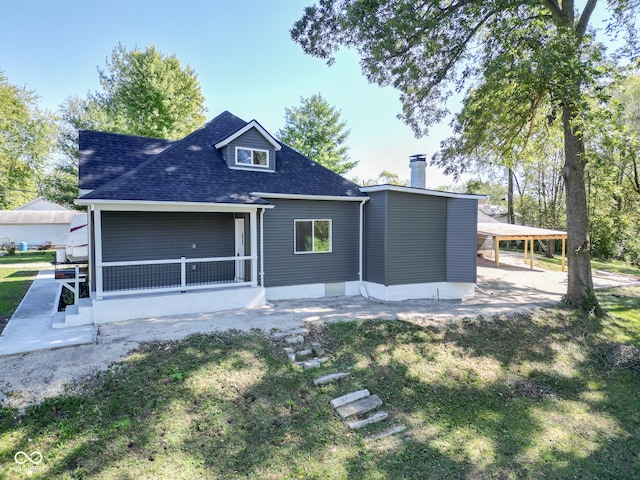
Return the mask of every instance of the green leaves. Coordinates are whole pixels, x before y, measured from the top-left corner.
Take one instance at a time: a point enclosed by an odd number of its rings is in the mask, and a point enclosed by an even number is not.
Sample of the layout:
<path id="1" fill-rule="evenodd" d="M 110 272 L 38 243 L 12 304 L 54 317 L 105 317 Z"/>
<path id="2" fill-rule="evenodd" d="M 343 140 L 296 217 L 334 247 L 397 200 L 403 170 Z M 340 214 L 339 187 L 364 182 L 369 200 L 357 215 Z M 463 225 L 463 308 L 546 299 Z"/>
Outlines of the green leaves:
<path id="1" fill-rule="evenodd" d="M 194 70 L 188 66 L 183 68 L 178 58 L 160 53 L 154 45 L 143 51 L 136 49 L 129 51 L 122 45 L 118 45 L 106 63 L 106 68 L 98 70 L 103 91 L 90 98 L 87 108 L 92 109 L 92 100 L 106 113 L 108 130 L 120 133 L 157 138 L 176 139 L 182 138 L 201 126 L 205 120 L 204 99 Z"/>
<path id="2" fill-rule="evenodd" d="M 43 172 L 46 160 L 52 149 L 56 128 L 53 115 L 37 108 L 37 96 L 26 88 L 11 85 L 0 69 L 0 209 L 13 208 L 37 196 L 37 179 Z"/>
<path id="3" fill-rule="evenodd" d="M 346 127 L 346 123 L 340 119 L 340 112 L 333 107 L 318 93 L 308 98 L 301 98 L 300 107 L 285 108 L 285 125 L 277 134 L 281 141 L 287 144 L 312 160 L 339 174 L 344 174 L 356 166 L 358 162 L 349 160 L 348 148 L 345 144 L 350 132 Z"/>

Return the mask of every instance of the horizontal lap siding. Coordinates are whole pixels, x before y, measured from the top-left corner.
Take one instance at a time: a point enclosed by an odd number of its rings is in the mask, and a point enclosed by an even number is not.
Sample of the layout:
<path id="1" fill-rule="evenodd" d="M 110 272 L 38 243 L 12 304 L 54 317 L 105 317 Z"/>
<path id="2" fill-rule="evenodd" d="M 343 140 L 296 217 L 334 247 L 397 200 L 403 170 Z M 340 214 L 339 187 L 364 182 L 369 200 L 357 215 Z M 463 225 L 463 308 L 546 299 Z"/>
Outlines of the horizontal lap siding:
<path id="1" fill-rule="evenodd" d="M 447 281 L 454 282 L 464 282 L 475 283 L 477 274 L 477 215 L 478 209 L 476 200 L 468 199 L 449 199 L 447 213 Z"/>
<path id="2" fill-rule="evenodd" d="M 380 284 L 386 284 L 385 271 L 386 257 L 385 251 L 386 239 L 385 234 L 386 216 L 387 192 L 371 192 L 370 199 L 365 205 L 365 230 L 364 243 L 365 247 L 364 262 L 364 280 Z"/>
<path id="3" fill-rule="evenodd" d="M 269 199 L 275 208 L 267 210 L 264 215 L 264 278 L 266 287 L 298 285 L 317 283 L 328 283 L 358 280 L 359 256 L 359 202 L 335 201 L 286 200 Z M 332 219 L 332 253 L 294 254 L 294 223 L 295 219 Z"/>
<path id="4" fill-rule="evenodd" d="M 103 211 L 102 216 L 102 258 L 104 262 L 170 259 L 178 259 L 183 256 L 190 258 L 223 257 L 234 255 L 234 222 L 232 214 L 218 213 L 150 212 L 117 212 Z"/>
<path id="5" fill-rule="evenodd" d="M 441 282 L 446 280 L 446 240 L 447 198 L 388 191 L 387 216 L 387 285 L 397 285 L 418 283 Z"/>
<path id="6" fill-rule="evenodd" d="M 226 147 L 226 153 L 225 157 L 228 165 L 232 167 L 253 168 L 259 171 L 269 170 L 272 171 L 274 170 L 276 152 L 272 145 L 254 128 L 253 128 L 248 131 L 233 141 Z M 249 165 L 237 165 L 235 155 L 236 152 L 235 147 L 254 148 L 264 150 L 268 150 L 268 168 L 251 166 Z"/>

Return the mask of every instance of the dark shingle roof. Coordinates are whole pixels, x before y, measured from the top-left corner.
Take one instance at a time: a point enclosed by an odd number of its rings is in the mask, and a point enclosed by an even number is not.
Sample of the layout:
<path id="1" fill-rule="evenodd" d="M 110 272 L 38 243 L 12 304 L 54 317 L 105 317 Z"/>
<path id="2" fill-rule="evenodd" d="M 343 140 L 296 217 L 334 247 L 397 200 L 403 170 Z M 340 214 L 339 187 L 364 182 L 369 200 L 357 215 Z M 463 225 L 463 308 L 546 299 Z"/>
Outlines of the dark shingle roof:
<path id="1" fill-rule="evenodd" d="M 84 189 L 96 189 L 112 181 L 163 151 L 174 142 L 168 140 L 131 136 L 111 133 L 83 130 L 79 131 L 79 188 Z"/>
<path id="2" fill-rule="evenodd" d="M 113 181 L 82 197 L 86 199 L 142 201 L 263 204 L 267 202 L 250 194 L 253 192 L 284 194 L 360 197 L 364 196 L 359 190 L 358 186 L 310 160 L 298 152 L 283 144 L 277 155 L 275 172 L 241 170 L 229 169 L 221 153 L 213 145 L 227 137 L 248 123 L 228 112 L 223 112 L 199 130 L 165 148 L 161 153 L 139 164 Z M 88 151 L 103 152 L 108 150 L 108 141 L 96 149 L 89 140 L 105 135 L 91 132 L 80 146 L 85 148 L 85 163 L 90 164 L 101 161 L 110 164 L 103 169 L 110 172 L 122 168 L 118 163 L 118 156 L 112 153 L 97 159 Z M 133 148 L 132 137 L 108 134 L 111 138 L 113 150 L 128 159 L 139 159 L 144 156 L 139 153 L 124 153 L 126 145 Z M 148 149 L 148 139 L 140 139 L 140 146 Z M 81 132 L 81 137 L 88 132 Z M 81 169 L 81 186 L 83 185 Z"/>

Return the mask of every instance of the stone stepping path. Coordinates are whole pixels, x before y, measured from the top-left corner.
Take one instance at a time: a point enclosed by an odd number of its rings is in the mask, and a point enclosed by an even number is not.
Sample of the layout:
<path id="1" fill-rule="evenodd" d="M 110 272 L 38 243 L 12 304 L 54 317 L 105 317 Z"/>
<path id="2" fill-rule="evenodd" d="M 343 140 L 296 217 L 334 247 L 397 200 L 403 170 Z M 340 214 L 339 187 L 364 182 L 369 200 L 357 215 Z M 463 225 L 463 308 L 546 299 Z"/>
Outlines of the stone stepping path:
<path id="1" fill-rule="evenodd" d="M 284 345 L 283 350 L 286 354 L 290 362 L 305 369 L 316 368 L 320 367 L 323 363 L 327 362 L 328 358 L 324 356 L 326 350 L 317 342 L 307 342 L 307 338 L 309 334 L 309 330 L 305 328 L 298 328 L 282 332 L 275 332 L 270 335 L 274 340 L 281 341 Z"/>
<path id="2" fill-rule="evenodd" d="M 365 426 L 385 421 L 391 416 L 383 410 L 376 411 L 383 403 L 378 395 L 370 393 L 368 389 L 364 389 L 346 394 L 331 400 L 332 407 L 350 429 L 356 430 Z M 319 342 L 311 342 L 307 341 L 310 331 L 305 328 L 297 328 L 292 330 L 271 333 L 271 337 L 275 340 L 283 342 L 283 350 L 292 364 L 307 369 L 318 368 L 329 359 L 325 355 L 326 351 Z M 406 431 L 406 426 L 398 424 L 364 438 L 366 443 L 371 443 L 389 437 L 395 436 Z M 350 376 L 350 372 L 336 372 L 319 377 L 313 380 L 314 386 L 321 386 L 342 380 Z M 404 441 L 403 437 L 396 437 L 400 441 Z"/>

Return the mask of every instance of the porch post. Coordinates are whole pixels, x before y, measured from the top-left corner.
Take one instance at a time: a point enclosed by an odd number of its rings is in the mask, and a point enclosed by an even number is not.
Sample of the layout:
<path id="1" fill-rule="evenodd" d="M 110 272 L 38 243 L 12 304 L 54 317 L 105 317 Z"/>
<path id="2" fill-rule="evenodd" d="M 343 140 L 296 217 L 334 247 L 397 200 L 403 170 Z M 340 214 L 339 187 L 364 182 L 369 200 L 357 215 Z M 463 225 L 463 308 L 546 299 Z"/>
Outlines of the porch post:
<path id="1" fill-rule="evenodd" d="M 258 274 L 257 253 L 258 255 L 257 246 L 258 245 L 257 238 L 257 209 L 255 209 L 250 211 L 249 215 L 250 217 L 251 246 L 251 256 L 256 258 L 251 261 L 251 267 L 252 271 L 251 278 L 251 283 L 253 287 L 258 286 Z"/>
<path id="2" fill-rule="evenodd" d="M 95 241 L 94 245 L 95 249 L 95 261 L 96 289 L 96 296 L 98 300 L 102 300 L 104 291 L 103 288 L 103 272 L 102 241 L 101 211 L 98 207 L 97 207 L 94 211 L 94 222 L 95 234 L 94 232 Z"/>

